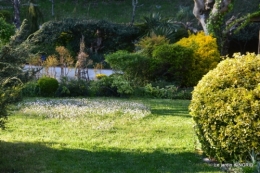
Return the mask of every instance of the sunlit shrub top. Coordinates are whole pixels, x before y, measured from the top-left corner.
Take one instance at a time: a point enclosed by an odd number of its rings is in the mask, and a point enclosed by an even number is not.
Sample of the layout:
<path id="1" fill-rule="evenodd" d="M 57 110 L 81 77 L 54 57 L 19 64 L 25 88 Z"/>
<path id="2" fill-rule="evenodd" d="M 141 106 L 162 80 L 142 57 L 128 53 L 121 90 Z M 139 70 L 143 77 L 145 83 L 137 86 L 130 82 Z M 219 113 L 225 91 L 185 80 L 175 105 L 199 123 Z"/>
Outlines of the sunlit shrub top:
<path id="1" fill-rule="evenodd" d="M 189 79 L 190 83 L 196 85 L 197 83 L 202 77 L 204 75 L 210 70 L 216 67 L 220 60 L 220 53 L 219 53 L 217 44 L 216 39 L 209 35 L 206 35 L 202 32 L 200 32 L 196 34 L 191 34 L 188 38 L 184 38 L 177 42 L 177 44 L 194 50 L 194 56 L 189 60 L 192 61 L 192 66 L 190 69 Z"/>

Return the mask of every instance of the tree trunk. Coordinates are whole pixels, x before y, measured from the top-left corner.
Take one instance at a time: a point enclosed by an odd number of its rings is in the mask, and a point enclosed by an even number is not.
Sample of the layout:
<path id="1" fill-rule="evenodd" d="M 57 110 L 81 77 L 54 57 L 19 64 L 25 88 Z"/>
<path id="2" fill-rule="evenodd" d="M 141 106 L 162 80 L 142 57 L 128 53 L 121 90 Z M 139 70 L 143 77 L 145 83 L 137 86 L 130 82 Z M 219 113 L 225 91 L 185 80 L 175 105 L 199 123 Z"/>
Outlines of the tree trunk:
<path id="1" fill-rule="evenodd" d="M 13 0 L 14 14 L 14 23 L 17 29 L 19 29 L 21 24 L 20 17 L 20 0 Z"/>
<path id="2" fill-rule="evenodd" d="M 131 27 L 134 23 L 135 17 L 136 8 L 138 3 L 138 0 L 132 0 L 132 14 Z"/>
<path id="3" fill-rule="evenodd" d="M 232 0 L 194 0 L 194 5 L 193 12 L 194 16 L 198 19 L 203 29 L 203 30 L 207 35 L 211 33 L 212 31 L 209 30 L 207 23 L 210 22 L 212 26 L 218 20 L 220 16 L 228 11 L 229 11 L 229 5 L 231 4 Z"/>
<path id="4" fill-rule="evenodd" d="M 62 55 L 60 60 L 61 66 L 61 77 L 64 77 L 64 59 L 65 59 Z"/>
<path id="5" fill-rule="evenodd" d="M 54 0 L 51 0 L 52 4 L 52 16 L 54 16 Z"/>
<path id="6" fill-rule="evenodd" d="M 205 34 L 208 34 L 208 31 L 206 25 L 206 19 L 207 21 L 205 14 L 205 4 L 204 0 L 194 0 L 194 4 L 193 13 L 196 18 L 197 18 L 201 25 Z"/>
<path id="7" fill-rule="evenodd" d="M 260 30 L 259 28 L 259 32 L 258 45 L 258 54 L 260 54 Z"/>

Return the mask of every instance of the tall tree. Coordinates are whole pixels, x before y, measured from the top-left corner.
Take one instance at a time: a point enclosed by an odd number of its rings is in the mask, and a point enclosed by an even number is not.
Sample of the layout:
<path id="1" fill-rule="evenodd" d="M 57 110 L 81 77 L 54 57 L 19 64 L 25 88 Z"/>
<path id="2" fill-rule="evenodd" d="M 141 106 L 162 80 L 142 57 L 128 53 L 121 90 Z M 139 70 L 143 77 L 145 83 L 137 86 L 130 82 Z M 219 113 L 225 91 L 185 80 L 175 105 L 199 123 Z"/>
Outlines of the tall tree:
<path id="1" fill-rule="evenodd" d="M 212 25 L 217 24 L 222 16 L 231 9 L 231 6 L 232 0 L 194 0 L 194 5 L 193 12 L 194 16 L 198 19 L 206 35 L 210 33 L 212 29 L 210 25 Z"/>
<path id="2" fill-rule="evenodd" d="M 34 0 L 30 0 L 29 3 L 29 5 L 27 17 L 29 23 L 30 29 L 30 33 L 33 33 L 39 29 L 39 25 L 44 22 L 43 16 L 38 5 L 39 4 L 36 4 Z"/>
<path id="3" fill-rule="evenodd" d="M 260 16 L 260 11 L 252 12 L 250 14 L 237 18 L 235 15 L 226 21 L 223 20 L 225 20 L 224 16 L 231 10 L 235 2 L 235 0 L 194 0 L 194 5 L 193 12 L 194 16 L 198 19 L 202 27 L 205 34 L 212 34 L 218 39 L 218 43 L 221 54 L 222 55 L 226 55 L 227 53 L 230 34 L 231 34 L 235 31 L 237 31 L 245 26 L 251 21 L 257 17 Z"/>

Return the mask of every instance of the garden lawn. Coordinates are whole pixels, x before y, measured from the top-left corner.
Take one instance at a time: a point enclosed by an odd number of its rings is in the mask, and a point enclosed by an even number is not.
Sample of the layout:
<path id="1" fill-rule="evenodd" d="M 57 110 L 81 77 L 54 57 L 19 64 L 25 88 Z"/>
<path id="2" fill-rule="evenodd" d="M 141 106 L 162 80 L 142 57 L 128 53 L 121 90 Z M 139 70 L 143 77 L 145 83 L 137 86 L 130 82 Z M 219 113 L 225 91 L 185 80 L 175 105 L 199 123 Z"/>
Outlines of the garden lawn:
<path id="1" fill-rule="evenodd" d="M 16 172 L 23 173 L 110 173 L 151 173 L 155 172 L 166 173 L 183 173 L 181 172 L 194 173 L 200 172 L 219 173 L 219 169 L 203 163 L 202 158 L 195 150 L 196 137 L 194 136 L 192 119 L 188 113 L 188 106 L 191 101 L 183 100 L 139 99 L 84 98 L 61 99 L 31 98 L 25 100 L 17 105 L 15 107 L 13 115 L 9 117 L 6 129 L 0 131 L 0 173 Z"/>

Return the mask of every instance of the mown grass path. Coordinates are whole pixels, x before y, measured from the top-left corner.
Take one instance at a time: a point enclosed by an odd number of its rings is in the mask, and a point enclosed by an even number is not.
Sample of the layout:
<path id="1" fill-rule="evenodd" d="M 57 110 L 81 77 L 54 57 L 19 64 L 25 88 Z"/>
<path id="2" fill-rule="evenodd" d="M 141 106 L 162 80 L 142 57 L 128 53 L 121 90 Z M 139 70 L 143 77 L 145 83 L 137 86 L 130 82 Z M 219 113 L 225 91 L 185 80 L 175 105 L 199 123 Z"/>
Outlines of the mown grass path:
<path id="1" fill-rule="evenodd" d="M 0 131 L 0 172 L 39 173 L 97 173 L 147 173 L 160 172 L 164 173 L 168 172 L 175 173 L 187 172 L 192 173 L 199 172 L 204 173 L 208 172 L 213 173 L 219 173 L 217 168 L 211 167 L 202 162 L 201 156 L 196 153 L 194 147 L 195 138 L 192 127 L 192 119 L 188 113 L 188 109 L 189 101 L 185 100 L 139 99 L 116 99 L 102 98 L 80 99 L 43 99 L 36 98 L 25 100 L 17 106 L 14 115 L 10 116 L 8 121 L 6 130 Z"/>

